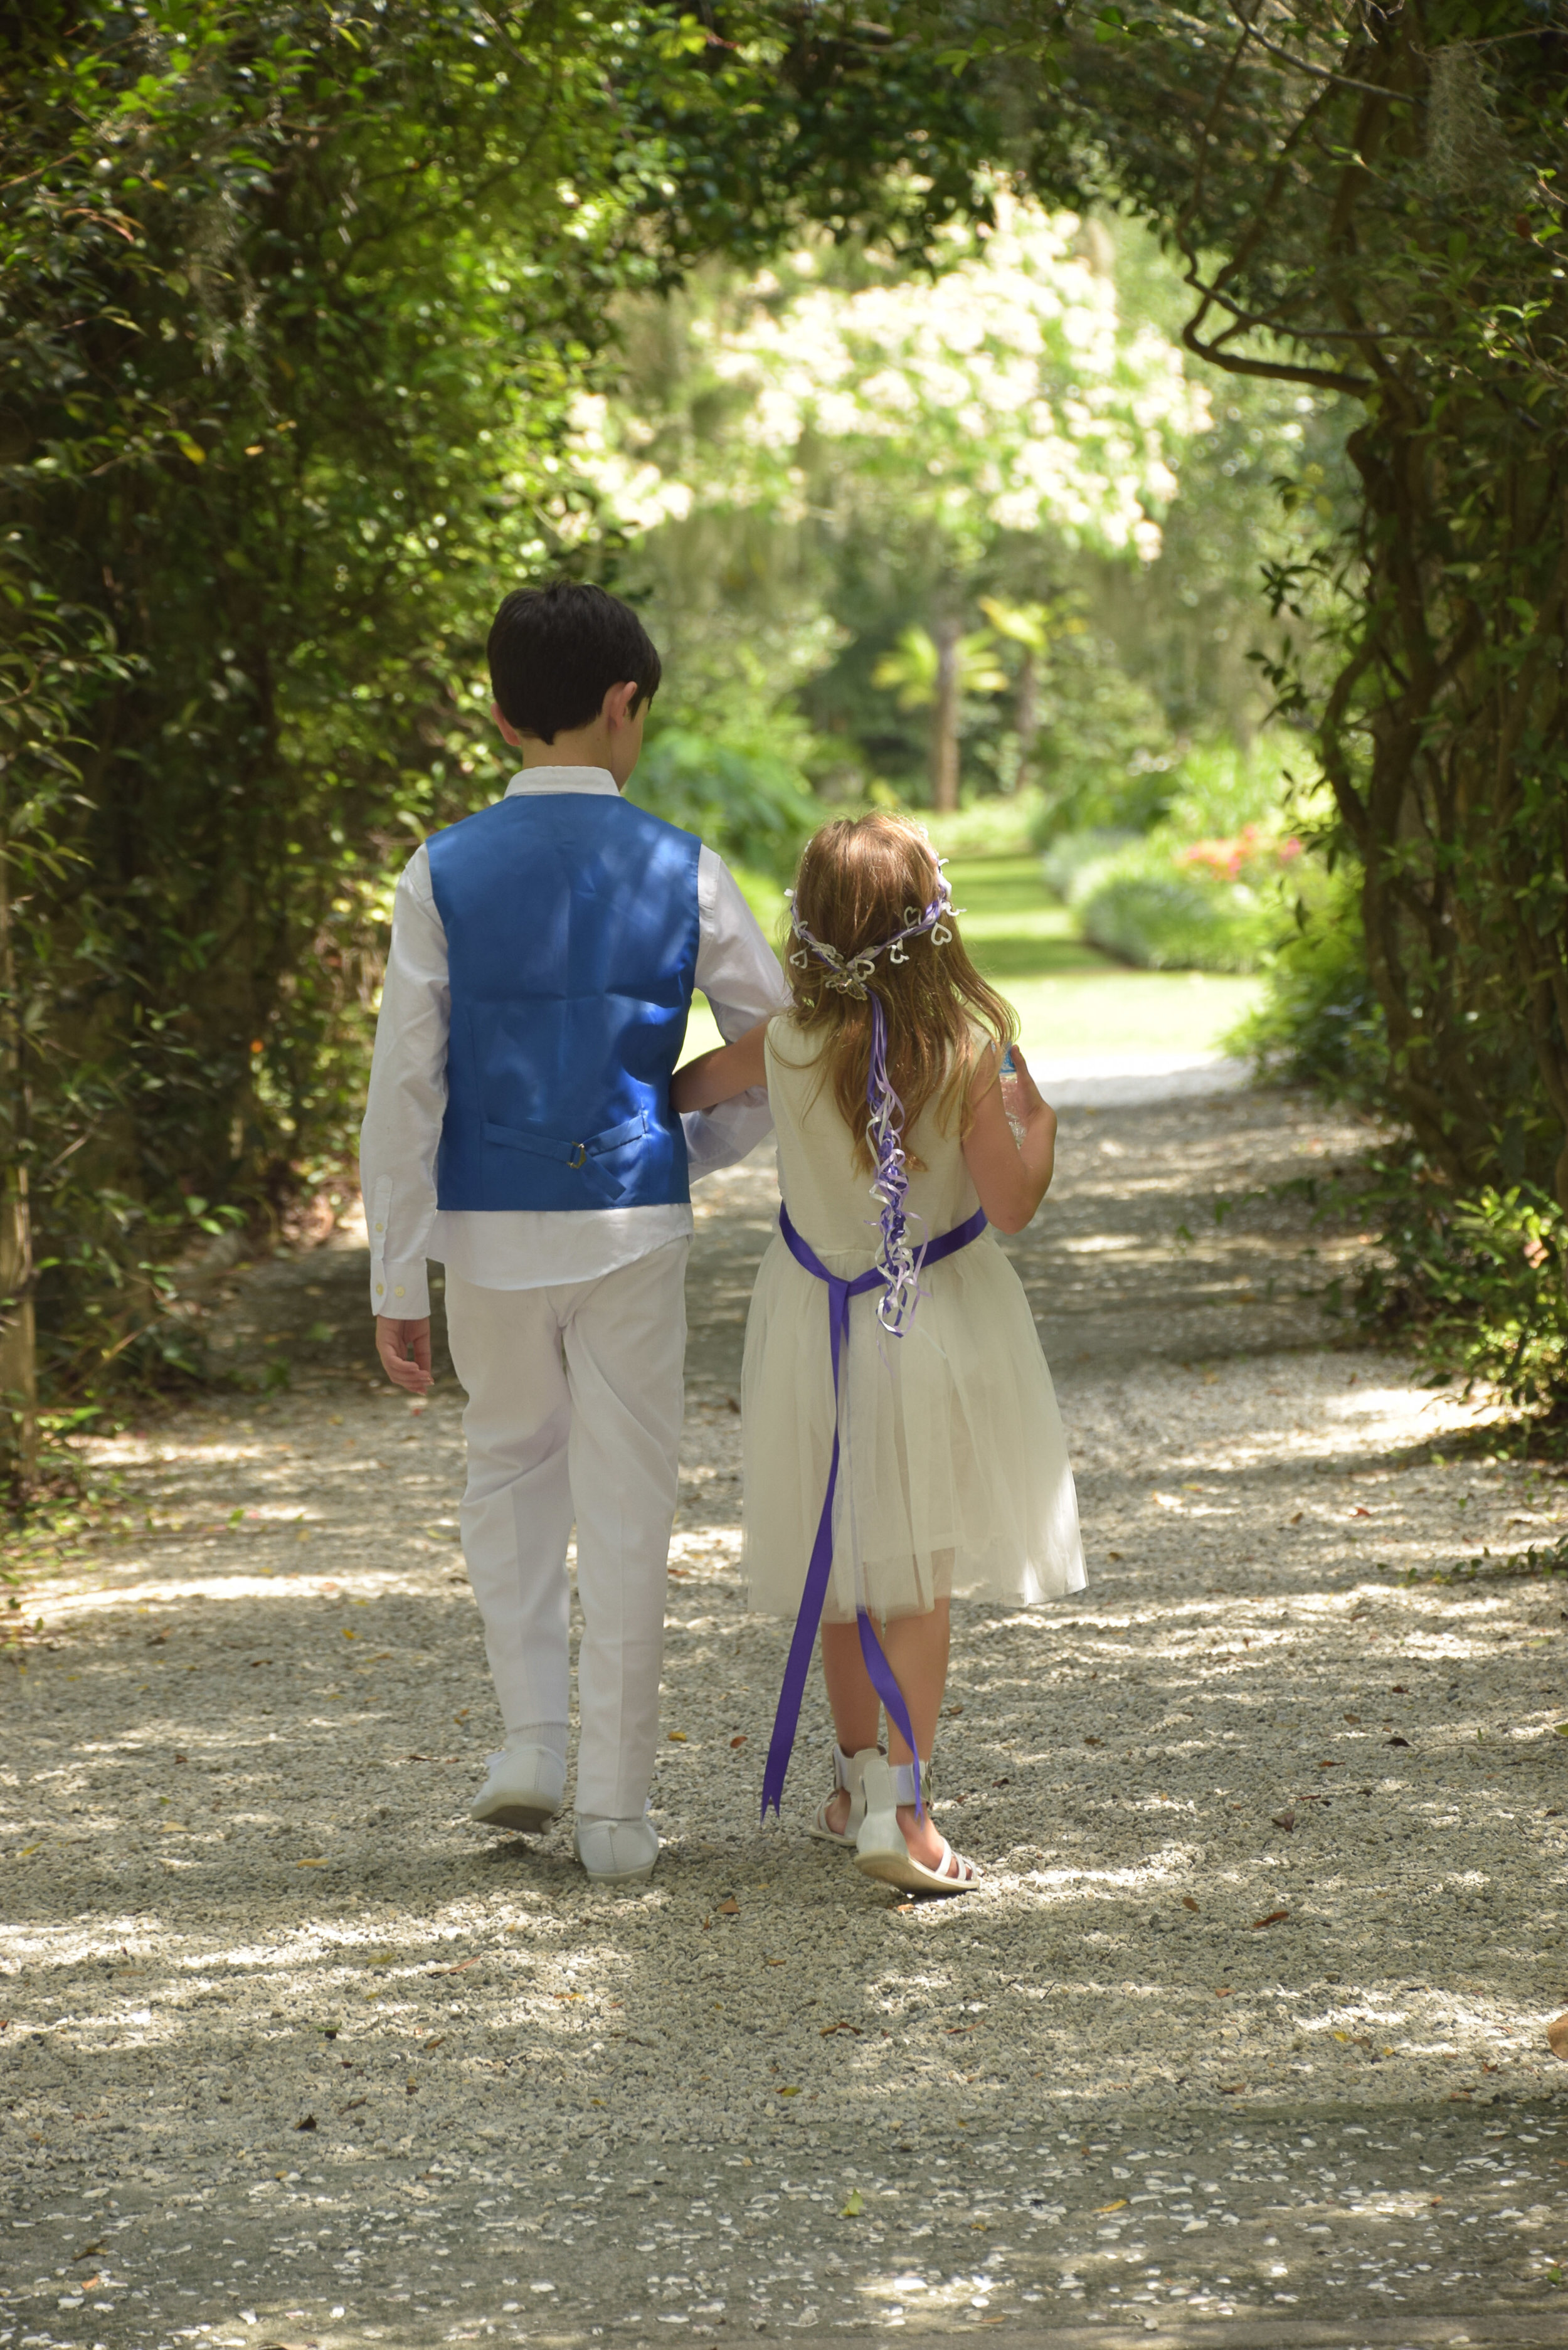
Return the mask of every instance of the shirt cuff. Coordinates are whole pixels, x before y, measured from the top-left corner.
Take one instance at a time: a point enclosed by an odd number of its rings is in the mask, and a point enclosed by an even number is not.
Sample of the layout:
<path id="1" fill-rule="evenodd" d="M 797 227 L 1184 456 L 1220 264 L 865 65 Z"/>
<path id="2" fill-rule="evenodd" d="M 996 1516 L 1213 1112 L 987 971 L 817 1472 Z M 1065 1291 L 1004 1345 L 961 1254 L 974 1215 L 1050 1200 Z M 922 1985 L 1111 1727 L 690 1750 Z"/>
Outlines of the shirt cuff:
<path id="1" fill-rule="evenodd" d="M 685 1114 L 681 1119 L 687 1144 L 690 1177 L 693 1181 L 745 1159 L 773 1130 L 774 1120 L 765 1087 L 756 1087 L 727 1099 L 706 1111 Z"/>
<path id="2" fill-rule="evenodd" d="M 372 1313 L 393 1319 L 419 1319 L 430 1315 L 430 1306 L 427 1263 L 422 1258 L 403 1263 L 382 1263 L 373 1256 L 370 1279 Z"/>

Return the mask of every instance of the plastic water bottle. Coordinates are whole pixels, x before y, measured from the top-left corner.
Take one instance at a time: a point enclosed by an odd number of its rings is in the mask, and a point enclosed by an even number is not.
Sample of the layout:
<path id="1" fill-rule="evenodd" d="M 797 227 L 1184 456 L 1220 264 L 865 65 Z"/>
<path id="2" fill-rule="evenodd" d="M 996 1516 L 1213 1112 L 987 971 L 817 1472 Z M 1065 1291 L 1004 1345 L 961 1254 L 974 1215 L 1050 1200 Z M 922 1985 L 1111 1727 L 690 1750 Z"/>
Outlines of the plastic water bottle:
<path id="1" fill-rule="evenodd" d="M 1001 1065 L 1000 1080 L 1003 1109 L 1015 1141 L 1021 1145 L 1025 1133 L 1026 1118 L 1022 1078 L 1017 1070 L 1012 1049 L 1010 1045 L 1006 1049 Z"/>

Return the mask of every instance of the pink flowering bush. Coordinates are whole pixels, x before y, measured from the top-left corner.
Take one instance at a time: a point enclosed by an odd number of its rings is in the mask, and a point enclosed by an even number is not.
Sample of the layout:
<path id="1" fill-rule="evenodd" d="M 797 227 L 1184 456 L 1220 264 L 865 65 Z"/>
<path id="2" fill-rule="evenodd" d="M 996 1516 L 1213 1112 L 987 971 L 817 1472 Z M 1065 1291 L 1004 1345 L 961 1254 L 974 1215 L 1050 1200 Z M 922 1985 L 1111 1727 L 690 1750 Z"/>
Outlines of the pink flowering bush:
<path id="1" fill-rule="evenodd" d="M 1235 882 L 1274 868 L 1286 869 L 1303 852 L 1303 843 L 1293 836 L 1282 839 L 1266 834 L 1257 823 L 1247 823 L 1234 837 L 1200 839 L 1175 852 L 1175 862 L 1179 867 L 1195 868 L 1215 879 Z"/>
<path id="2" fill-rule="evenodd" d="M 1134 964 L 1149 968 L 1242 972 L 1257 970 L 1292 928 L 1293 899 L 1319 880 L 1300 838 L 1285 832 L 1280 820 L 1292 787 L 1291 761 L 1298 755 L 1293 737 L 1260 737 L 1245 751 L 1231 743 L 1189 747 L 1175 775 L 1176 789 L 1162 818 L 1151 830 L 1079 864 L 1057 852 L 1056 863 L 1074 868 L 1066 893 L 1087 939 Z"/>

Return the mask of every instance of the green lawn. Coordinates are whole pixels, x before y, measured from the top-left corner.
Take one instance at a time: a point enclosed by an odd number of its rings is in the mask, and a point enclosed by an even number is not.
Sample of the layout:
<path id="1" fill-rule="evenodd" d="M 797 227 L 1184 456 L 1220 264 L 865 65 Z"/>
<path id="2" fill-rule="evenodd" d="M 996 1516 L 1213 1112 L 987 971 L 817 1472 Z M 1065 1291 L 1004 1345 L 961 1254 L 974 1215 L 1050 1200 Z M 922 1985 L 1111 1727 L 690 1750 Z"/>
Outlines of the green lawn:
<path id="1" fill-rule="evenodd" d="M 1033 857 L 955 861 L 949 868 L 962 934 L 977 966 L 1017 1008 L 1024 1050 L 1041 1059 L 1138 1055 L 1199 1055 L 1219 1050 L 1225 1034 L 1258 999 L 1262 983 L 1253 977 L 1133 971 L 1075 937 L 1071 913 L 1047 895 Z M 772 938 L 783 902 L 778 886 L 747 874 L 742 885 Z M 693 1005 L 683 1058 L 690 1058 L 722 1041 L 701 997 Z"/>

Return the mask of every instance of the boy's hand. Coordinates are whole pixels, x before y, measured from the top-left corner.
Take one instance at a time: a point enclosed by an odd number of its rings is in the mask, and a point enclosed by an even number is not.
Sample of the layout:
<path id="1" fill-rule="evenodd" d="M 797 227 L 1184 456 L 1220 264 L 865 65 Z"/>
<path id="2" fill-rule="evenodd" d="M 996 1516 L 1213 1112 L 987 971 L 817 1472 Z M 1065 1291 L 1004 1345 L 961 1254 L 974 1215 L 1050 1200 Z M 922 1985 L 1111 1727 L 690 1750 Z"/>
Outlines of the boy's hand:
<path id="1" fill-rule="evenodd" d="M 430 1317 L 402 1319 L 376 1316 L 376 1339 L 378 1355 L 392 1384 L 411 1394 L 423 1394 L 432 1387 Z"/>

